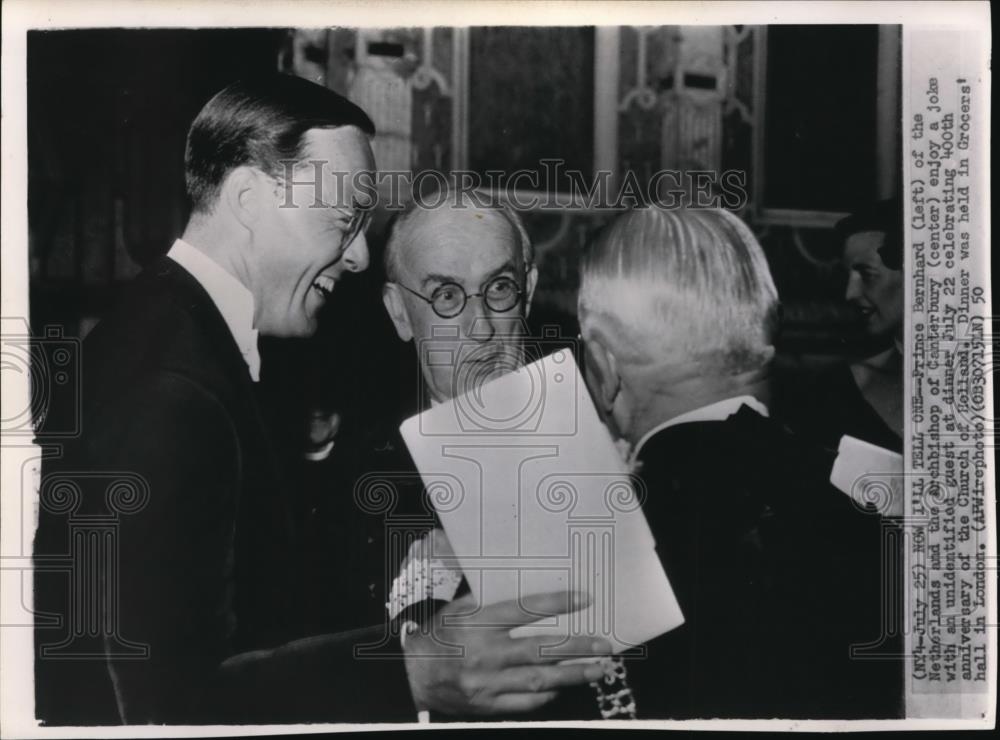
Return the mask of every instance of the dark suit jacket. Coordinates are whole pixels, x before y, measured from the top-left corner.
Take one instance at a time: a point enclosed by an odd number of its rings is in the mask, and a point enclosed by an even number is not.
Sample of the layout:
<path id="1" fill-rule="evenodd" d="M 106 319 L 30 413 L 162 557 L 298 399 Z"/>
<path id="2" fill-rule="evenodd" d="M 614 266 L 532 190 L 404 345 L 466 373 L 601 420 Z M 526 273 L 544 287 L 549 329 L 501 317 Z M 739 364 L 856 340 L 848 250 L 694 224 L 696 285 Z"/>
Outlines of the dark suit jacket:
<path id="1" fill-rule="evenodd" d="M 900 453 L 904 452 L 902 438 L 889 427 L 864 397 L 853 376 L 850 365 L 839 363 L 818 371 L 793 373 L 787 372 L 777 378 L 774 384 L 774 402 L 771 410 L 799 434 L 831 449 L 836 449 L 845 434 Z"/>
<path id="2" fill-rule="evenodd" d="M 415 470 L 408 476 L 398 475 L 384 464 L 384 454 L 373 454 L 365 447 L 353 446 L 346 440 L 339 440 L 330 457 L 321 461 L 296 460 L 293 466 L 297 489 L 294 494 L 298 502 L 297 520 L 304 576 L 307 583 L 303 613 L 311 629 L 318 631 L 341 631 L 388 621 L 386 606 L 392 583 L 413 537 L 423 534 L 434 520 L 426 516 L 422 520 L 402 519 L 399 498 L 411 495 L 420 503 L 422 488 Z M 419 530 L 408 536 L 416 526 Z"/>
<path id="3" fill-rule="evenodd" d="M 80 637 L 93 658 L 69 661 L 38 658 L 37 715 L 51 723 L 145 723 L 411 720 L 415 717 L 401 660 L 354 659 L 354 644 L 374 641 L 371 634 L 327 635 L 291 642 L 304 634 L 295 622 L 299 604 L 291 585 L 291 534 L 284 487 L 246 365 L 219 311 L 199 283 L 173 261 L 162 257 L 130 285 L 114 313 L 99 324 L 83 344 L 83 433 L 62 462 L 48 470 L 92 481 L 121 472 L 135 475 L 148 486 L 148 498 L 131 507 L 138 510 L 114 515 L 113 536 L 117 551 L 110 569 L 88 561 L 99 573 L 98 585 L 73 586 L 40 570 L 36 578 L 39 605 L 71 622 L 83 608 L 66 595 L 104 589 L 118 595 L 94 606 L 102 626 Z M 66 550 L 70 529 L 80 521 L 46 509 L 44 497 L 36 546 L 36 563 Z M 84 491 L 84 510 L 99 514 L 110 499 Z M 148 647 L 147 657 L 120 658 L 122 642 Z M 59 635 L 38 622 L 35 640 L 40 644 L 58 642 Z"/>
<path id="4" fill-rule="evenodd" d="M 891 618 L 884 629 L 881 597 L 882 543 L 889 530 L 880 516 L 858 510 L 850 499 L 827 483 L 833 459 L 828 453 L 801 442 L 778 425 L 744 406 L 726 421 L 686 423 L 664 429 L 647 442 L 638 455 L 648 496 L 644 507 L 661 559 L 686 619 L 685 625 L 647 644 L 647 657 L 628 660 L 628 679 L 634 690 L 639 718 L 743 717 L 864 718 L 900 716 L 902 693 L 899 622 Z M 869 657 L 851 656 L 851 645 L 878 644 L 861 650 Z"/>

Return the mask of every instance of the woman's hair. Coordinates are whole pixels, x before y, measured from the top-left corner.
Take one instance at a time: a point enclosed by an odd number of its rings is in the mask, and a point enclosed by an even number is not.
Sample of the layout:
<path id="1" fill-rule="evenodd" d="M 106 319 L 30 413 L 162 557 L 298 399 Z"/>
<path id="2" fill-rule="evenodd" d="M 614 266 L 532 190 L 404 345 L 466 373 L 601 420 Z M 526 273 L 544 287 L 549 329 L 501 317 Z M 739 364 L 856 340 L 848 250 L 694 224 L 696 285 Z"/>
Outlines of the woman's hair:
<path id="1" fill-rule="evenodd" d="M 720 209 L 667 210 L 653 207 L 634 210 L 616 219 L 586 250 L 581 265 L 580 312 L 581 324 L 599 323 L 619 346 L 619 351 L 635 362 L 660 362 L 674 357 L 703 364 L 707 373 L 732 374 L 760 368 L 770 359 L 778 318 L 778 297 L 763 251 L 749 228 L 737 216 Z"/>
<path id="2" fill-rule="evenodd" d="M 309 129 L 354 126 L 370 136 L 375 134 L 374 124 L 362 109 L 332 90 L 290 75 L 276 74 L 251 80 L 235 82 L 219 92 L 202 108 L 189 130 L 185 156 L 185 172 L 187 191 L 194 214 L 209 212 L 218 197 L 222 182 L 233 168 L 248 165 L 254 166 L 271 175 L 280 175 L 279 162 L 300 159 L 303 155 L 303 136 Z"/>
<path id="3" fill-rule="evenodd" d="M 896 198 L 876 202 L 858 210 L 838 222 L 834 227 L 841 245 L 852 235 L 864 232 L 879 232 L 885 235 L 884 240 L 878 251 L 883 264 L 888 268 L 895 270 L 902 270 L 903 247 L 902 228 L 903 217 L 901 200 Z"/>

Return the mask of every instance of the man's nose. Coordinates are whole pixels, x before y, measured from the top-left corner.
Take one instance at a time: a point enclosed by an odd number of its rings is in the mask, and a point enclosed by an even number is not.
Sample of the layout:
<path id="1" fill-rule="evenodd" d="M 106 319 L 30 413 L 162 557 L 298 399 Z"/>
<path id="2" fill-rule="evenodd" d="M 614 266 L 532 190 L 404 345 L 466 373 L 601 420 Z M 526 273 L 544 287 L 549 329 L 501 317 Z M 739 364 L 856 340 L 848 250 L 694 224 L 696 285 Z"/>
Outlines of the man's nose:
<path id="1" fill-rule="evenodd" d="M 495 319 L 496 315 L 488 306 L 483 296 L 469 296 L 466 309 L 468 324 L 466 334 L 471 339 L 484 342 L 492 339 L 497 332 L 497 328 Z"/>
<path id="2" fill-rule="evenodd" d="M 496 311 L 490 308 L 481 297 L 470 296 L 466 311 L 470 314 L 466 328 L 467 337 L 480 341 L 496 340 L 517 341 L 528 334 L 528 328 L 522 313 L 518 310 Z"/>
<path id="3" fill-rule="evenodd" d="M 362 272 L 368 267 L 369 261 L 369 253 L 366 238 L 364 233 L 359 233 L 348 246 L 343 256 L 345 269 L 352 272 Z"/>
<path id="4" fill-rule="evenodd" d="M 845 301 L 852 301 L 858 299 L 862 296 L 861 283 L 860 275 L 853 270 L 849 275 L 845 292 Z"/>

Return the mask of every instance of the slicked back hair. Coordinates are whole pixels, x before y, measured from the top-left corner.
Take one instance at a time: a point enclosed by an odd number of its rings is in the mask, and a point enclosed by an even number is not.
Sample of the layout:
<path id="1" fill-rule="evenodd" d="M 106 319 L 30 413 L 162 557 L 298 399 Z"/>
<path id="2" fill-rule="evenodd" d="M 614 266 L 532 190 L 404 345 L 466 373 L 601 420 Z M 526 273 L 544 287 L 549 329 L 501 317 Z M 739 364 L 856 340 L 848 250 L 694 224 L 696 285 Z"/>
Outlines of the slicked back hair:
<path id="1" fill-rule="evenodd" d="M 580 319 L 586 333 L 588 323 L 602 327 L 602 335 L 616 345 L 623 357 L 633 362 L 654 363 L 677 361 L 700 363 L 707 373 L 726 375 L 760 369 L 770 358 L 779 315 L 778 295 L 762 249 L 748 227 L 736 216 L 721 209 L 673 210 L 652 207 L 634 210 L 617 218 L 586 248 L 581 265 Z"/>
<path id="2" fill-rule="evenodd" d="M 222 183 L 229 172 L 236 167 L 249 165 L 275 176 L 283 174 L 281 160 L 297 160 L 303 157 L 304 135 L 308 130 L 354 126 L 370 136 L 375 134 L 374 124 L 362 109 L 334 91 L 291 75 L 275 74 L 250 80 L 238 81 L 221 90 L 199 112 L 188 133 L 185 157 L 186 186 L 193 213 L 210 213 L 219 194 Z"/>

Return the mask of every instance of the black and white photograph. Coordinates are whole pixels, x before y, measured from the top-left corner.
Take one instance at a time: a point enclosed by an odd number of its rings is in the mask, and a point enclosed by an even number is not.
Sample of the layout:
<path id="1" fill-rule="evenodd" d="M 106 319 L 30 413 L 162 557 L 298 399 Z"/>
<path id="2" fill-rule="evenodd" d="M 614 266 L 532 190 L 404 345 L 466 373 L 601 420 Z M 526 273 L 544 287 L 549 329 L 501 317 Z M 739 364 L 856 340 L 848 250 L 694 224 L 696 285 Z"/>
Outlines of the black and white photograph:
<path id="1" fill-rule="evenodd" d="M 988 3 L 312 3 L 24 3 L 3 3 L 3 359 L 0 682 L 4 737 L 173 736 L 495 726 L 819 730 L 994 729 L 996 702 L 996 521 L 989 195 L 991 13 Z"/>

